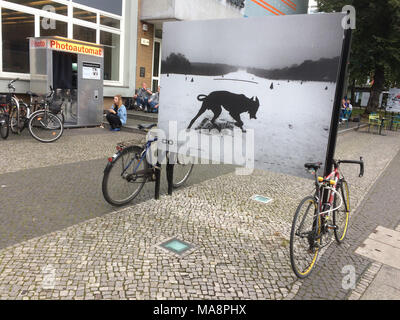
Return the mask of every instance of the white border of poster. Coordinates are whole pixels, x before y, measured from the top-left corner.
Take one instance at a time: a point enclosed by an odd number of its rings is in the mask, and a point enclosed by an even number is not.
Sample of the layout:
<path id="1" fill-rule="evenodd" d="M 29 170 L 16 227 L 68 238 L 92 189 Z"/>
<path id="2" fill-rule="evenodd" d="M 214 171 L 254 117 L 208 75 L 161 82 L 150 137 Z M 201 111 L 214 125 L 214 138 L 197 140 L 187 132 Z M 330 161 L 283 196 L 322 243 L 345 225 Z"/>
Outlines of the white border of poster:
<path id="1" fill-rule="evenodd" d="M 204 21 L 164 23 L 159 129 L 167 136 L 160 140 L 159 147 L 162 152 L 169 151 L 219 163 L 232 164 L 309 178 L 303 167 L 306 162 L 325 162 L 326 158 L 339 71 L 342 60 L 344 33 L 342 26 L 343 13 L 333 14 L 304 15 Z"/>

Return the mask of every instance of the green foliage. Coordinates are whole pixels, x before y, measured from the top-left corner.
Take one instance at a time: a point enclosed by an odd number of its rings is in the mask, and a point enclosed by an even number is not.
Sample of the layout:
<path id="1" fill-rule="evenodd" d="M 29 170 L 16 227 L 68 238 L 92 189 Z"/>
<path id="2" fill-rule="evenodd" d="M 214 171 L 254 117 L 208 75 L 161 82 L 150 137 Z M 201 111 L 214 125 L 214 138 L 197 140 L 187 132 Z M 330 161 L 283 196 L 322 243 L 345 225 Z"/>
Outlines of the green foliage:
<path id="1" fill-rule="evenodd" d="M 355 7 L 356 11 L 356 30 L 353 31 L 353 39 L 350 63 L 350 78 L 356 80 L 356 84 L 365 84 L 368 78 L 372 79 L 375 73 L 378 68 L 383 69 L 385 74 L 385 87 L 392 87 L 400 84 L 400 0 L 381 0 L 377 1 L 365 0 L 317 0 L 318 6 L 320 12 L 341 12 L 344 5 L 351 5 Z"/>

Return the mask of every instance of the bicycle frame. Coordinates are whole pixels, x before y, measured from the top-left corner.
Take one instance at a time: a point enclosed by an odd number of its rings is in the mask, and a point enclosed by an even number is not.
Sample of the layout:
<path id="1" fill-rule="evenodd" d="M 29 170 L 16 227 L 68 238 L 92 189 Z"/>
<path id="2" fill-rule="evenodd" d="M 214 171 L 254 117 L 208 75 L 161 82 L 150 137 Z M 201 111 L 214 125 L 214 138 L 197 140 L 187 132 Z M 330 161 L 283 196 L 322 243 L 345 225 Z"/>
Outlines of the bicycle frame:
<path id="1" fill-rule="evenodd" d="M 137 174 L 137 170 L 138 170 L 143 160 L 146 158 L 148 150 L 151 148 L 152 143 L 154 143 L 158 141 L 158 140 L 156 137 L 155 139 L 147 141 L 143 152 L 141 155 L 140 161 L 139 162 L 137 166 L 134 170 L 133 174 Z M 126 167 L 121 174 L 121 177 L 123 177 L 126 172 L 130 167 L 134 161 L 136 159 L 131 159 L 129 163 Z M 118 150 L 121 151 L 123 150 Z"/>
<path id="2" fill-rule="evenodd" d="M 318 177 L 317 171 L 314 171 L 316 191 L 314 196 L 318 204 L 318 211 L 317 216 L 321 216 L 322 220 L 322 224 L 327 223 L 325 218 L 330 216 L 332 212 L 336 211 L 342 206 L 344 202 L 346 211 L 349 210 L 347 202 L 343 200 L 344 195 L 340 194 L 338 189 L 343 187 L 341 185 L 340 168 L 340 164 L 356 164 L 360 165 L 360 177 L 364 176 L 364 163 L 362 157 L 359 161 L 354 161 L 346 160 L 334 161 L 334 169 L 328 176 L 324 178 Z M 335 199 L 335 195 L 337 195 L 340 202 L 337 208 L 333 208 L 334 201 Z M 314 227 L 316 234 L 318 234 L 318 229 L 317 231 L 318 224 L 314 221 L 315 226 Z M 323 234 L 327 230 L 323 230 L 322 234 L 314 239 L 316 240 L 321 238 Z"/>

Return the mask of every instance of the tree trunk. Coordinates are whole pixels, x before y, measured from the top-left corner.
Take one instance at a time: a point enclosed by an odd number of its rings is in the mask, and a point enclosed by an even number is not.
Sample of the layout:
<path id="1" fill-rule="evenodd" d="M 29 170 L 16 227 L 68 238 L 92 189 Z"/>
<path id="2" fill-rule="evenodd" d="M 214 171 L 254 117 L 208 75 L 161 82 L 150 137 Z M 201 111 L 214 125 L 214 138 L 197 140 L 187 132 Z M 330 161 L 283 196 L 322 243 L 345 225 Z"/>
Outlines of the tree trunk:
<path id="1" fill-rule="evenodd" d="M 354 107 L 355 105 L 355 87 L 356 81 L 354 78 L 352 82 L 351 93 L 351 102 Z"/>
<path id="2" fill-rule="evenodd" d="M 378 110 L 379 106 L 379 104 L 380 96 L 384 88 L 385 77 L 384 72 L 384 68 L 381 66 L 377 66 L 375 70 L 374 83 L 371 89 L 371 93 L 367 108 L 366 109 L 366 113 L 369 114 Z"/>

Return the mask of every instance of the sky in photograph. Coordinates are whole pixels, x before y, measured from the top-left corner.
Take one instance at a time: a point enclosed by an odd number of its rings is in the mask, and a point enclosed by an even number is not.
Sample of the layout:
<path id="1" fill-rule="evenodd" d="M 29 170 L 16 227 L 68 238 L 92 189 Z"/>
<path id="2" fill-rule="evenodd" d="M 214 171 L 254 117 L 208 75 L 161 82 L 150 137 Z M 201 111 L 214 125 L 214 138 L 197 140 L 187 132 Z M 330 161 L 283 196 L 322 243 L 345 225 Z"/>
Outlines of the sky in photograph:
<path id="1" fill-rule="evenodd" d="M 344 15 L 339 13 L 333 14 L 297 15 L 275 17 L 271 16 L 266 17 L 180 22 L 169 22 L 164 24 L 163 39 L 163 60 L 172 53 L 183 53 L 190 62 L 222 63 L 242 67 L 253 67 L 266 69 L 287 67 L 302 63 L 306 60 L 316 61 L 322 58 L 332 58 L 340 56 L 341 52 L 344 33 L 341 24 Z"/>

